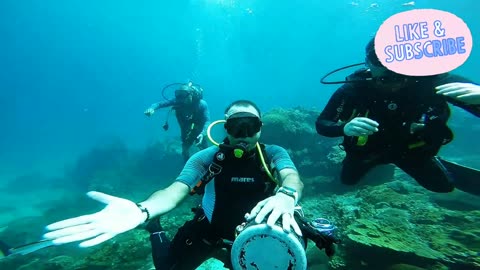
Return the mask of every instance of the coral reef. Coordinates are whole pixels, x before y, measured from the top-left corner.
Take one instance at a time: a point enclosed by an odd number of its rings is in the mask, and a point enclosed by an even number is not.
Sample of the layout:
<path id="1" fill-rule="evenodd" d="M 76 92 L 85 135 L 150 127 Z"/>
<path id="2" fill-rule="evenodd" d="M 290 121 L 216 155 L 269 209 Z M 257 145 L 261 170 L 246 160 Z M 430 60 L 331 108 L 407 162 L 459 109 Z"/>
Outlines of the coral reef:
<path id="1" fill-rule="evenodd" d="M 300 107 L 290 109 L 277 108 L 270 111 L 263 116 L 264 127 L 262 129 L 262 142 L 270 144 L 276 144 L 286 148 L 301 173 L 305 177 L 314 177 L 318 175 L 330 175 L 336 172 L 343 157 L 343 152 L 337 147 L 341 140 L 337 138 L 327 138 L 319 136 L 315 129 L 315 121 L 319 113 L 318 111 L 305 109 Z"/>
<path id="2" fill-rule="evenodd" d="M 350 268 L 364 266 L 368 269 L 384 269 L 393 263 L 407 263 L 430 269 L 434 265 L 440 263 L 452 269 L 474 269 L 480 267 L 480 259 L 477 254 L 479 249 L 480 232 L 476 225 L 480 220 L 480 211 L 453 211 L 440 208 L 430 201 L 426 193 L 404 193 L 402 189 L 392 189 L 390 185 L 386 184 L 381 186 L 367 187 L 356 193 L 342 196 L 343 200 L 347 200 L 346 205 L 336 206 L 339 216 L 337 217 L 340 227 L 344 229 L 343 236 L 344 242 L 342 246 Z M 402 182 L 395 185 L 408 185 Z M 347 205 L 354 208 L 349 211 Z"/>
<path id="3" fill-rule="evenodd" d="M 275 109 L 265 114 L 262 142 L 276 144 L 287 148 L 301 174 L 306 187 L 302 204 L 306 217 L 310 219 L 321 217 L 326 218 L 337 226 L 337 234 L 342 241 L 337 247 L 337 255 L 330 259 L 311 242 L 306 249 L 310 270 L 323 269 L 365 269 L 412 270 L 480 269 L 480 205 L 478 198 L 458 191 L 447 194 L 435 194 L 425 190 L 403 172 L 389 165 L 375 169 L 364 183 L 351 187 L 346 187 L 339 183 L 338 176 L 344 153 L 338 146 L 341 139 L 324 138 L 315 133 L 314 124 L 319 112 L 301 108 L 287 109 Z M 175 178 L 182 166 L 179 143 L 175 141 L 165 141 L 153 144 L 142 150 L 130 150 L 122 143 L 116 141 L 95 148 L 79 158 L 75 166 L 67 171 L 64 180 L 72 184 L 60 185 L 67 189 L 63 197 L 56 198 L 41 205 L 43 212 L 41 216 L 21 218 L 0 227 L 0 239 L 14 246 L 38 240 L 46 224 L 74 216 L 98 211 L 102 205 L 85 197 L 83 191 L 93 189 L 137 201 L 143 199 L 157 189 L 167 185 Z M 75 244 L 51 247 L 25 256 L 9 257 L 0 260 L 0 269 L 42 270 L 91 269 L 96 270 L 131 269 L 152 270 L 151 251 L 147 232 L 137 229 L 120 235 L 98 246 L 87 249 L 79 249 Z M 170 239 L 192 214 L 191 208 L 200 204 L 201 197 L 193 196 L 184 201 L 179 207 L 160 219 Z M 212 259 L 203 264 L 199 269 L 224 269 L 219 261 Z M 29 183 L 35 182 L 35 175 L 26 175 L 19 178 Z M 4 206 L 0 211 L 12 211 L 12 207 Z M 479 159 L 477 155 L 470 160 L 477 163 Z M 40 179 L 40 184 L 50 180 Z"/>

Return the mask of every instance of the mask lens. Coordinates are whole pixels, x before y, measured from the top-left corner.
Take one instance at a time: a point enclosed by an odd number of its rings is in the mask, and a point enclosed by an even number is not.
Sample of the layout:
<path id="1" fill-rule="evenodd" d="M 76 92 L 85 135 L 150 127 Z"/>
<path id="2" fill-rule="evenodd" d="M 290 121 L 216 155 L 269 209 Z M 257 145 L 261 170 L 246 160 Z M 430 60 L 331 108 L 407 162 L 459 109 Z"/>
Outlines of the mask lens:
<path id="1" fill-rule="evenodd" d="M 386 84 L 394 84 L 403 83 L 405 80 L 405 78 L 389 72 L 387 72 L 387 74 L 383 76 L 377 77 L 374 79 L 378 82 Z"/>
<path id="2" fill-rule="evenodd" d="M 182 90 L 179 90 L 175 91 L 175 97 L 178 99 L 184 99 L 190 94 L 186 91 Z"/>
<path id="3" fill-rule="evenodd" d="M 257 132 L 259 132 L 262 124 L 259 118 L 255 117 L 242 117 L 238 118 L 232 118 L 227 120 L 225 127 L 228 133 L 235 138 L 243 138 L 250 137 L 254 136 Z"/>
<path id="4" fill-rule="evenodd" d="M 372 51 L 369 51 L 366 57 L 366 62 L 371 65 L 377 67 L 383 67 L 383 65 L 378 58 L 375 52 L 375 50 L 370 50 Z"/>

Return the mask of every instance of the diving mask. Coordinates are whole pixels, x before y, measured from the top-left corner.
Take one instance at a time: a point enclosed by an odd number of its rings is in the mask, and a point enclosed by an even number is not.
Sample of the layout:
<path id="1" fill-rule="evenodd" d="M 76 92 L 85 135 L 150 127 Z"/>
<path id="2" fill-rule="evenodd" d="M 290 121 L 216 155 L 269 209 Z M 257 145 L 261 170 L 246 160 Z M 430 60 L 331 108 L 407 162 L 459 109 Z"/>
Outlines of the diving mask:
<path id="1" fill-rule="evenodd" d="M 190 95 L 190 92 L 186 90 L 180 89 L 175 91 L 175 95 L 176 99 L 178 99 L 182 100 L 186 98 Z"/>
<path id="2" fill-rule="evenodd" d="M 261 120 L 256 116 L 252 114 L 241 116 L 231 117 L 226 120 L 225 127 L 228 134 L 235 138 L 243 138 L 252 137 L 260 131 L 262 124 Z"/>

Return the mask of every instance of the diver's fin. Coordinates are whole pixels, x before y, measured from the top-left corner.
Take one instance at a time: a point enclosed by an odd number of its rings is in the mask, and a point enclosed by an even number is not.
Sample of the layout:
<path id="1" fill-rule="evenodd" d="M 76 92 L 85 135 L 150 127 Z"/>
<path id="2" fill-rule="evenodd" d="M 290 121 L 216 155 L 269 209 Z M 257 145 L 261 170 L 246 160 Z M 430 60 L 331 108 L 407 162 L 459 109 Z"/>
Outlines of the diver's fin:
<path id="1" fill-rule="evenodd" d="M 39 241 L 23 245 L 16 247 L 10 247 L 6 244 L 4 242 L 0 241 L 0 249 L 2 252 L 4 257 L 8 256 L 17 255 L 25 255 L 36 251 L 44 248 L 49 247 L 54 245 L 52 241 L 53 240 L 43 240 Z"/>
<path id="2" fill-rule="evenodd" d="M 2 241 L 0 241 L 0 259 L 4 257 L 6 257 L 10 255 L 11 255 L 11 250 L 10 246 L 9 246 L 5 243 Z"/>
<path id="3" fill-rule="evenodd" d="M 437 160 L 441 162 L 441 163 L 448 172 L 452 178 L 454 184 L 456 188 L 465 192 L 476 195 L 480 195 L 480 170 L 461 165 L 457 163 L 445 160 L 441 158 L 437 157 Z"/>

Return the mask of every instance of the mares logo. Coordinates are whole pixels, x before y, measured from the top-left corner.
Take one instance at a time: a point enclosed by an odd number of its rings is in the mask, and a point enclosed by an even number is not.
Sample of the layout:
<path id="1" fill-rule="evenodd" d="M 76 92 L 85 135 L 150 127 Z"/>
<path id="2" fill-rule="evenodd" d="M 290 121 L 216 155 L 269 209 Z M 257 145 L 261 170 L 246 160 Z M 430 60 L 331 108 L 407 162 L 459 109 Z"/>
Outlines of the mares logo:
<path id="1" fill-rule="evenodd" d="M 472 35 L 467 25 L 458 17 L 450 13 L 443 11 L 431 9 L 419 9 L 396 14 L 391 17 L 382 24 L 377 33 L 375 39 L 375 51 L 381 63 L 393 72 L 405 75 L 414 76 L 426 76 L 435 75 L 451 71 L 462 65 L 466 61 L 470 54 L 472 49 Z"/>
<path id="2" fill-rule="evenodd" d="M 255 179 L 254 178 L 244 177 L 232 177 L 231 180 L 231 182 L 244 183 L 254 183 L 255 181 Z"/>

